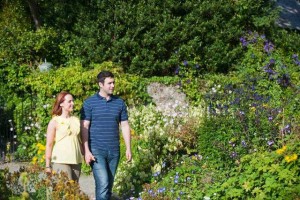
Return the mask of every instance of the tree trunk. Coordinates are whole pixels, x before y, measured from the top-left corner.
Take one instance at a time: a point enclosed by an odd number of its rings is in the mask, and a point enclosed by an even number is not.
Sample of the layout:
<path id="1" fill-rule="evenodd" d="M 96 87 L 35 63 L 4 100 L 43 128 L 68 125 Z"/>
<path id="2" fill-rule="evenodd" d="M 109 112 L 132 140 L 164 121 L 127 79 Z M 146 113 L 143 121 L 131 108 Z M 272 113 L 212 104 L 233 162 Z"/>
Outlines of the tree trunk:
<path id="1" fill-rule="evenodd" d="M 34 0 L 27 0 L 27 2 L 29 6 L 31 14 L 31 16 L 34 22 L 36 29 L 39 29 L 41 26 L 41 21 L 39 17 L 39 8 L 37 2 Z"/>

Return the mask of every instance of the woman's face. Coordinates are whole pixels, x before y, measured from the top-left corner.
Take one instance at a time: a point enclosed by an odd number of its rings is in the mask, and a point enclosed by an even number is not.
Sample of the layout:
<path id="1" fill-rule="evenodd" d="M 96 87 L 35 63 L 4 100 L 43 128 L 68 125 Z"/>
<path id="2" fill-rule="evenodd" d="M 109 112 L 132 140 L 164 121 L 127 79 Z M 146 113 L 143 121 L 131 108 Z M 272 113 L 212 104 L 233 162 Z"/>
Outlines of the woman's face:
<path id="1" fill-rule="evenodd" d="M 61 106 L 63 111 L 65 111 L 69 112 L 73 111 L 74 103 L 74 101 L 72 95 L 68 94 L 64 97 L 64 101 L 59 105 Z"/>

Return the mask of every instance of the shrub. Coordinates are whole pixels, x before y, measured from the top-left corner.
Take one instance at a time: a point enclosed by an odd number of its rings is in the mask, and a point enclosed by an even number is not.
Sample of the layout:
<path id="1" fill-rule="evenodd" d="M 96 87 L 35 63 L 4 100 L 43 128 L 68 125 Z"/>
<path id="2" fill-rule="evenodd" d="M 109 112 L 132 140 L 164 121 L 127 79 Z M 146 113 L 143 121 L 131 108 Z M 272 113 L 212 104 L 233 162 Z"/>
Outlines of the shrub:
<path id="1" fill-rule="evenodd" d="M 5 175 L 0 177 L 2 178 L 1 183 L 5 187 L 7 187 L 7 191 L 3 191 L 5 196 L 2 197 L 5 199 L 9 199 L 12 197 L 16 197 L 20 196 L 26 199 L 51 199 L 55 200 L 62 199 L 81 199 L 88 200 L 88 196 L 81 192 L 80 188 L 78 183 L 68 179 L 67 174 L 63 173 L 58 173 L 46 174 L 42 171 L 45 170 L 37 165 L 31 165 L 27 167 L 21 167 L 18 171 L 12 172 L 8 172 L 8 169 L 4 169 Z"/>
<path id="2" fill-rule="evenodd" d="M 238 39 L 242 32 L 250 29 L 254 30 L 271 29 L 276 15 L 276 9 L 273 8 L 272 1 L 266 1 L 262 0 L 251 2 L 245 0 L 232 2 L 224 1 L 182 1 L 180 2 L 171 0 L 163 1 L 152 1 L 142 2 L 127 2 L 123 1 L 113 2 L 109 1 L 105 2 L 100 2 L 93 4 L 93 10 L 92 14 L 80 13 L 80 17 L 74 27 L 74 31 L 71 35 L 71 39 L 61 45 L 64 55 L 70 60 L 78 58 L 85 63 L 95 62 L 100 63 L 104 61 L 109 60 L 120 63 L 126 72 L 137 74 L 149 77 L 153 75 L 171 75 L 180 61 L 184 60 L 197 62 L 201 67 L 205 71 L 213 72 L 218 71 L 227 71 L 231 68 L 232 64 L 237 62 L 241 53 L 241 49 L 239 46 Z"/>
<path id="3" fill-rule="evenodd" d="M 152 182 L 152 175 L 161 176 L 165 173 L 168 167 L 173 166 L 182 155 L 187 154 L 192 154 L 196 151 L 197 129 L 201 120 L 202 114 L 201 108 L 190 107 L 184 110 L 186 112 L 179 114 L 175 112 L 176 116 L 163 115 L 165 111 L 161 112 L 157 108 L 150 104 L 151 105 L 134 107 L 129 109 L 129 119 L 132 130 L 132 149 L 133 159 L 131 163 L 125 162 L 125 158 L 122 158 L 119 167 L 114 188 L 118 194 L 122 194 L 124 198 L 131 196 L 138 196 L 138 193 L 142 191 L 142 184 Z M 124 149 L 124 144 L 122 141 L 122 145 Z"/>
<path id="4" fill-rule="evenodd" d="M 222 79 L 212 82 L 210 88 L 205 95 L 205 101 L 208 107 L 208 115 L 199 132 L 199 145 L 203 154 L 221 160 L 229 161 L 227 164 L 236 162 L 242 156 L 260 149 L 264 150 L 268 149 L 273 150 L 278 143 L 288 135 L 294 134 L 292 130 L 298 124 L 294 122 L 299 118 L 298 106 L 299 92 L 297 86 L 299 83 L 299 68 L 297 65 L 297 55 L 292 56 L 287 58 L 282 55 L 281 51 L 276 49 L 272 42 L 268 41 L 265 36 L 250 32 L 246 37 L 241 37 L 241 42 L 246 51 L 246 56 L 244 60 L 236 73 L 231 74 L 230 78 Z"/>

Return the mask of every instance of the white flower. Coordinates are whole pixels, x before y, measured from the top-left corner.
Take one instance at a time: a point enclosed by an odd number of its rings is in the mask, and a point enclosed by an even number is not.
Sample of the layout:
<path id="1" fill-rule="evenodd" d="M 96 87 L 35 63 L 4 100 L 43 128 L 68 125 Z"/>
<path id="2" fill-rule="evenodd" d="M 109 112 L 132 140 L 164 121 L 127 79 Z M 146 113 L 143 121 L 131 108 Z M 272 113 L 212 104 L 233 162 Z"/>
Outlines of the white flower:
<path id="1" fill-rule="evenodd" d="M 12 136 L 15 138 L 17 138 L 17 135 Z"/>
<path id="2" fill-rule="evenodd" d="M 15 129 L 11 128 L 10 127 L 10 131 L 13 131 Z"/>
<path id="3" fill-rule="evenodd" d="M 210 200 L 210 197 L 204 196 L 204 200 Z"/>
<path id="4" fill-rule="evenodd" d="M 213 87 L 212 90 L 213 93 L 216 93 L 217 90 Z"/>

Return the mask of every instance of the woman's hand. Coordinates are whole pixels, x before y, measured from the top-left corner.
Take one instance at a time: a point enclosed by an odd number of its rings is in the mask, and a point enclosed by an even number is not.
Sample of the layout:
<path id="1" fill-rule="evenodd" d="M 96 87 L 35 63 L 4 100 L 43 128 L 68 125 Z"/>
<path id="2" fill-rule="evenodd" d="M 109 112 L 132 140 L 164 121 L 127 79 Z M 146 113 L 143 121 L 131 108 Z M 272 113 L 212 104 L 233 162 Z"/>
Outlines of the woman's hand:
<path id="1" fill-rule="evenodd" d="M 52 172 L 52 171 L 51 167 L 47 167 L 46 166 L 45 171 L 47 174 L 51 174 Z"/>

